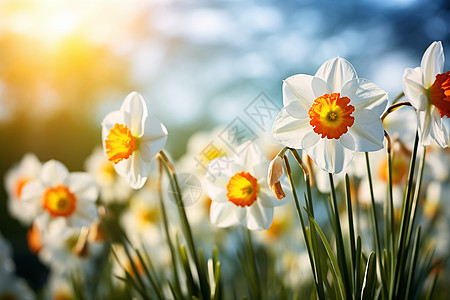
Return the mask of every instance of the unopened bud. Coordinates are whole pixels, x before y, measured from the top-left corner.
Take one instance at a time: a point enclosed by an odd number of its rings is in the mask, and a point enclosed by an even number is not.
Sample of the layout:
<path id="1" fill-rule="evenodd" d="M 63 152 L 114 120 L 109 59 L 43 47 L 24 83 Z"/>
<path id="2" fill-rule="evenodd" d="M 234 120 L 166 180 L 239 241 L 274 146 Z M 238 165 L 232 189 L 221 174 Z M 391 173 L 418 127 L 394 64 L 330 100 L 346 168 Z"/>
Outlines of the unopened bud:
<path id="1" fill-rule="evenodd" d="M 281 184 L 279 180 L 283 174 L 282 159 L 281 157 L 277 155 L 271 162 L 268 169 L 268 183 L 269 187 L 274 193 L 277 198 L 277 199 L 281 200 L 282 199 L 286 196 L 282 188 Z"/>

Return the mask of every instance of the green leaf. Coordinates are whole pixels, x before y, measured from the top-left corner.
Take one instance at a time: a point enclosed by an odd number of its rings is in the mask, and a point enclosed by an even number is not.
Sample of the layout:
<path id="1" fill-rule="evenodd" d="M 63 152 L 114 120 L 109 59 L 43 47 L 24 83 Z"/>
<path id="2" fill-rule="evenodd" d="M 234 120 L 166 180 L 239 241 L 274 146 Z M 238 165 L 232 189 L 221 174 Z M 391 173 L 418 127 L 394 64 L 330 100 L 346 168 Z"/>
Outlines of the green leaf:
<path id="1" fill-rule="evenodd" d="M 376 256 L 375 252 L 371 252 L 367 263 L 366 268 L 362 292 L 362 300 L 369 300 L 374 299 L 375 290 L 377 282 L 376 275 Z"/>
<path id="2" fill-rule="evenodd" d="M 345 289 L 341 274 L 338 263 L 329 243 L 326 238 L 324 234 L 316 222 L 312 217 L 309 212 L 306 208 L 304 208 L 307 213 L 308 213 L 310 222 L 316 229 L 321 239 L 324 246 L 332 267 L 331 269 L 335 276 L 337 280 L 338 281 L 334 284 L 338 286 L 339 294 L 341 299 L 345 299 L 346 292 Z"/>

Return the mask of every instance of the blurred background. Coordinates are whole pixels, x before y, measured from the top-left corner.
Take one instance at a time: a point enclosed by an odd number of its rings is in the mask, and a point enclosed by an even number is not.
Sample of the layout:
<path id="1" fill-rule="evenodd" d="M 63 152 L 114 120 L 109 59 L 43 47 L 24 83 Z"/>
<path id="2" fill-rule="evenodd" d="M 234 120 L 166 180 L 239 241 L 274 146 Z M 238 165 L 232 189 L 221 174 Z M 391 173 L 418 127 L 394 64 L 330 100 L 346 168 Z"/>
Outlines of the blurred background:
<path id="1" fill-rule="evenodd" d="M 334 56 L 344 57 L 354 65 L 360 77 L 368 78 L 389 93 L 391 100 L 402 91 L 402 76 L 404 68 L 418 66 L 423 53 L 432 41 L 441 39 L 448 58 L 450 53 L 450 2 L 443 0 L 428 1 L 424 0 L 302 1 L 266 1 L 157 0 L 153 1 L 0 1 L 0 177 L 2 181 L 6 171 L 27 152 L 34 152 L 42 162 L 56 158 L 73 171 L 83 170 L 85 159 L 101 141 L 100 122 L 108 112 L 119 109 L 121 102 L 130 91 L 136 90 L 145 97 L 150 113 L 162 121 L 169 130 L 167 149 L 175 158 L 184 153 L 186 142 L 194 132 L 230 123 L 262 92 L 277 105 L 282 106 L 281 85 L 283 79 L 297 73 L 314 74 L 322 62 Z M 42 283 L 38 275 L 43 269 L 29 252 L 26 243 L 26 229 L 8 215 L 6 207 L 6 195 L 3 187 L 0 192 L 0 231 L 12 243 L 18 274 L 28 279 L 35 288 Z"/>

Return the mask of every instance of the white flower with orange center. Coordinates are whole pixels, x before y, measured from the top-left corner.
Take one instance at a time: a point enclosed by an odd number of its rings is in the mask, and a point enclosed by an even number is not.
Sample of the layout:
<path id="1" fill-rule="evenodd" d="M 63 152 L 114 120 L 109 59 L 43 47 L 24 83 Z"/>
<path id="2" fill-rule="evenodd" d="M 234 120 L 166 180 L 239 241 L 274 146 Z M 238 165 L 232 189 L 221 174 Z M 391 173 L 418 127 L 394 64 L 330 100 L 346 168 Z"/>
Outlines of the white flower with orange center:
<path id="1" fill-rule="evenodd" d="M 349 62 L 341 58 L 334 58 L 324 62 L 314 76 L 300 74 L 289 77 L 283 83 L 283 100 L 284 106 L 278 115 L 273 126 L 273 136 L 282 144 L 291 148 L 302 149 L 309 155 L 320 168 L 327 172 L 336 174 L 341 172 L 352 160 L 355 152 L 364 152 L 375 151 L 383 148 L 384 129 L 380 118 L 387 104 L 387 93 L 369 81 L 358 77 L 354 68 Z"/>
<path id="2" fill-rule="evenodd" d="M 443 73 L 443 69 L 445 61 L 442 44 L 440 41 L 431 44 L 425 52 L 422 58 L 421 66 L 413 69 L 409 68 L 406 69 L 403 76 L 403 89 L 406 96 L 417 111 L 417 117 L 419 136 L 422 146 L 429 146 L 434 139 L 443 149 L 449 145 L 450 131 L 450 71 Z"/>
<path id="3" fill-rule="evenodd" d="M 53 221 L 57 220 L 69 228 L 80 228 L 84 226 L 88 226 L 97 220 L 97 208 L 95 203 L 98 197 L 98 188 L 94 179 L 90 174 L 82 172 L 76 172 L 70 173 L 62 163 L 54 160 L 50 160 L 43 165 L 39 178 L 29 182 L 23 189 L 21 198 L 25 205 L 30 207 L 37 212 L 35 223 L 40 229 L 45 232 Z"/>
<path id="4" fill-rule="evenodd" d="M 251 230 L 260 230 L 269 228 L 273 220 L 274 207 L 285 203 L 285 200 L 278 200 L 273 194 L 268 186 L 267 177 L 267 170 L 270 163 L 256 145 L 247 143 L 237 148 L 236 153 L 240 154 L 229 158 L 225 157 L 213 159 L 208 165 L 206 175 L 206 192 L 212 200 L 210 211 L 210 218 L 212 223 L 219 227 L 228 227 L 238 225 L 244 226 Z M 287 188 L 284 180 L 282 181 L 285 191 Z"/>
<path id="5" fill-rule="evenodd" d="M 167 139 L 167 130 L 161 122 L 154 118 L 148 115 L 146 103 L 140 94 L 132 92 L 125 99 L 119 111 L 114 111 L 108 114 L 104 119 L 102 123 L 102 137 L 104 150 L 113 164 L 116 171 L 119 175 L 125 177 L 132 188 L 137 189 L 141 188 L 145 183 L 150 172 L 150 166 L 152 158 L 161 151 L 165 144 Z"/>
<path id="6" fill-rule="evenodd" d="M 29 153 L 24 155 L 20 163 L 9 170 L 5 175 L 5 187 L 8 194 L 8 208 L 11 215 L 19 220 L 23 225 L 29 226 L 36 216 L 36 212 L 27 206 L 24 206 L 21 200 L 21 195 L 25 185 L 32 180 L 38 177 L 41 170 L 42 164 L 34 154 Z"/>

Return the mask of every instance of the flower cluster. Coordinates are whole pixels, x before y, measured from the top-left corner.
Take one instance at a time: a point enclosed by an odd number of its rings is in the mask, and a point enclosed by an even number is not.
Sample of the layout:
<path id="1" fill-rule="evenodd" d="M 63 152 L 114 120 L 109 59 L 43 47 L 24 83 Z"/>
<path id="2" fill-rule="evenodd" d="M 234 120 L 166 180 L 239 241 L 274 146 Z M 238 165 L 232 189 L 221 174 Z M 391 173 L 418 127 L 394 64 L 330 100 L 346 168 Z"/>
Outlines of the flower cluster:
<path id="1" fill-rule="evenodd" d="M 33 154 L 27 154 L 5 174 L 9 213 L 28 228 L 27 240 L 30 249 L 50 271 L 45 297 L 54 299 L 77 298 L 169 298 L 222 299 L 238 295 L 253 298 L 278 298 L 294 295 L 319 298 L 408 299 L 435 285 L 434 268 L 444 264 L 448 251 L 448 238 L 438 238 L 450 235 L 448 220 L 450 205 L 442 201 L 450 188 L 449 153 L 441 148 L 448 148 L 450 136 L 450 72 L 444 72 L 444 54 L 441 42 L 433 42 L 425 52 L 420 67 L 406 69 L 403 76 L 404 93 L 388 104 L 388 94 L 371 81 L 359 78 L 351 63 L 340 57 L 331 58 L 322 64 L 314 75 L 298 74 L 286 78 L 282 83 L 283 106 L 274 120 L 272 134 L 274 139 L 248 139 L 233 148 L 222 141 L 205 150 L 222 131 L 223 127 L 193 135 L 188 143 L 186 152 L 175 164 L 164 149 L 168 136 L 167 127 L 149 114 L 145 99 L 135 91 L 127 95 L 120 108 L 107 114 L 101 123 L 101 147 L 97 146 L 85 163 L 86 172 L 70 172 L 64 164 L 53 159 L 43 163 Z M 10 247 L 0 234 L 0 298 L 35 299 L 27 284 L 15 275 Z M 436 263 L 432 264 L 431 238 L 435 240 Z M 187 179 L 177 173 L 176 168 L 188 174 Z M 204 152 L 201 159 L 192 159 L 200 151 Z M 200 177 L 193 185 L 188 179 Z M 237 287 L 231 293 L 225 286 Z M 405 95 L 408 101 L 399 102 Z"/>

